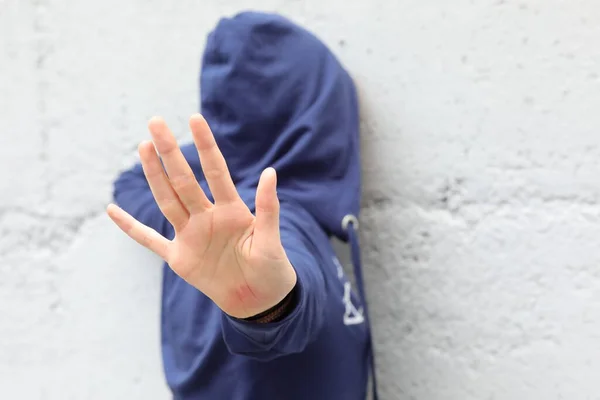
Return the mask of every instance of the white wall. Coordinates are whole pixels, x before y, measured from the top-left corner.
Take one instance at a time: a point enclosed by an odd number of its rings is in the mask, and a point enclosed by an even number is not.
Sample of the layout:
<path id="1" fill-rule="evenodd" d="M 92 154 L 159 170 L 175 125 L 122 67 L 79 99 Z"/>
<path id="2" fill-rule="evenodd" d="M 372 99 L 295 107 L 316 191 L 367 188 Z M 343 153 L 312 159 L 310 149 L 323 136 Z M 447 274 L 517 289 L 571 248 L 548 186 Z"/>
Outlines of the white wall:
<path id="1" fill-rule="evenodd" d="M 145 126 L 150 115 L 162 114 L 184 139 L 188 116 L 197 109 L 197 74 L 204 38 L 219 16 L 250 7 L 284 12 L 320 35 L 348 66 L 360 86 L 363 106 L 364 174 L 363 245 L 383 399 L 454 400 L 597 399 L 600 364 L 600 81 L 600 3 L 590 0 L 454 0 L 375 0 L 147 1 L 3 0 L 0 9 L 0 397 L 30 399 L 168 399 L 161 372 L 158 332 L 160 261 L 135 246 L 111 226 L 103 214 L 116 172 L 130 161 L 137 142 L 147 137 Z"/>

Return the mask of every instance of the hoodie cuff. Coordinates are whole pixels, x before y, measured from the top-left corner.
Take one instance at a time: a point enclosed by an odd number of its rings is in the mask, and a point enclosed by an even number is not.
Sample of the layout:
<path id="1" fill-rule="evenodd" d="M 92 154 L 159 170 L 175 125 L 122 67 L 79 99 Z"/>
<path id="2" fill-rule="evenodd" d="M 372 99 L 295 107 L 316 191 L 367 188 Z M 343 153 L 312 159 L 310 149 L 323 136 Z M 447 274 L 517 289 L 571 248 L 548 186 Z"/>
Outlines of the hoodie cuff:
<path id="1" fill-rule="evenodd" d="M 244 321 L 258 323 L 260 324 L 277 322 L 282 320 L 294 310 L 297 302 L 296 284 L 285 297 L 276 305 L 263 312 L 251 317 L 240 319 Z"/>
<path id="2" fill-rule="evenodd" d="M 222 320 L 223 334 L 226 342 L 236 348 L 245 348 L 258 346 L 264 350 L 271 347 L 271 345 L 282 332 L 286 330 L 290 323 L 297 319 L 306 301 L 306 295 L 300 274 L 297 274 L 297 280 L 296 284 L 290 293 L 292 296 L 292 302 L 284 317 L 277 321 L 265 323 L 260 323 L 243 319 L 239 319 L 222 312 Z"/>

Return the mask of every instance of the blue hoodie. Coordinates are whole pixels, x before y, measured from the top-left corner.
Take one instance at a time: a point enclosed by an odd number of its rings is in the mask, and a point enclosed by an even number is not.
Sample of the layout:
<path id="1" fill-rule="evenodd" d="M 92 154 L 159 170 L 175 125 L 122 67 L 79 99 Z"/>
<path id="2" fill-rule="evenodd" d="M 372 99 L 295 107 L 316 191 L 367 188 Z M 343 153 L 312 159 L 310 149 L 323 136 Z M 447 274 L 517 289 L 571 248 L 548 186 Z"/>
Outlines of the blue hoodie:
<path id="1" fill-rule="evenodd" d="M 355 88 L 350 77 L 331 52 L 313 35 L 281 16 L 248 12 L 220 21 L 208 38 L 202 64 L 201 79 L 201 110 L 212 129 L 241 197 L 253 212 L 255 191 L 261 171 L 272 165 L 278 172 L 278 194 L 281 204 L 281 241 L 298 277 L 296 308 L 281 321 L 269 324 L 258 324 L 230 318 L 203 294 L 178 277 L 167 265 L 164 269 L 162 295 L 162 354 L 167 381 L 176 399 L 245 400 L 365 400 L 370 360 L 370 337 L 362 283 L 356 228 L 360 202 L 359 123 Z M 116 179 L 114 194 L 116 202 L 138 220 L 170 238 L 174 236 L 173 228 L 158 210 L 139 164 Z M 332 235 L 351 243 L 360 296 L 355 293 L 343 272 L 329 240 Z M 210 191 L 203 177 L 197 153 L 193 145 L 184 145 L 182 150 L 203 189 L 210 197 Z"/>

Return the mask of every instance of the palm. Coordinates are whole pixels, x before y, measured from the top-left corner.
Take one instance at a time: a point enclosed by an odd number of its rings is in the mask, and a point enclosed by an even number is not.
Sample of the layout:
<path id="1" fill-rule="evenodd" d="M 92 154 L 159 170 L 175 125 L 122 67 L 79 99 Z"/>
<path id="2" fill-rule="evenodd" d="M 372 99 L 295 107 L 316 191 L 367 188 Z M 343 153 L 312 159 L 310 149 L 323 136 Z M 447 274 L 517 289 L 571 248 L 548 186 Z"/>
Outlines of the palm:
<path id="1" fill-rule="evenodd" d="M 154 196 L 162 212 L 175 228 L 175 237 L 171 242 L 137 221 L 116 206 L 109 207 L 109 215 L 128 235 L 166 260 L 174 271 L 189 283 L 208 296 L 227 314 L 237 317 L 245 317 L 260 313 L 278 303 L 295 285 L 296 275 L 284 252 L 279 236 L 279 205 L 275 191 L 276 179 L 273 169 L 266 170 L 261 177 L 256 196 L 257 217 L 253 215 L 240 198 L 232 182 L 225 162 L 204 119 L 198 115 L 191 118 L 190 123 L 205 175 L 215 201 L 214 205 L 210 202 L 196 181 L 175 140 L 162 120 L 153 119 L 150 124 L 154 145 L 150 142 L 141 143 L 139 150 L 144 171 Z M 162 158 L 167 176 L 155 151 L 155 145 Z"/>

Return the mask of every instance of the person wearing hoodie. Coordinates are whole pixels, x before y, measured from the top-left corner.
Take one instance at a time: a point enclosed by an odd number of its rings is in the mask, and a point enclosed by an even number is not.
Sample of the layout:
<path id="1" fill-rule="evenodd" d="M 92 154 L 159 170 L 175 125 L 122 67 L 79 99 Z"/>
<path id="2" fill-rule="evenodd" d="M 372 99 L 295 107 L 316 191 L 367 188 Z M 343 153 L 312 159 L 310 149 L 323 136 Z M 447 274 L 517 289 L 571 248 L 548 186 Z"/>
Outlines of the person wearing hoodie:
<path id="1" fill-rule="evenodd" d="M 149 124 L 152 140 L 139 144 L 141 162 L 120 175 L 114 185 L 115 205 L 108 206 L 108 215 L 129 236 L 164 259 L 161 320 L 162 352 L 165 376 L 175 399 L 294 400 L 365 400 L 370 372 L 374 382 L 372 348 L 362 278 L 357 230 L 360 198 L 359 129 L 357 97 L 352 79 L 329 50 L 315 36 L 280 15 L 246 12 L 221 20 L 207 39 L 201 70 L 201 113 L 189 118 L 194 144 L 179 146 L 163 119 L 154 117 Z M 358 293 L 353 290 L 329 242 L 332 235 L 350 243 Z"/>

